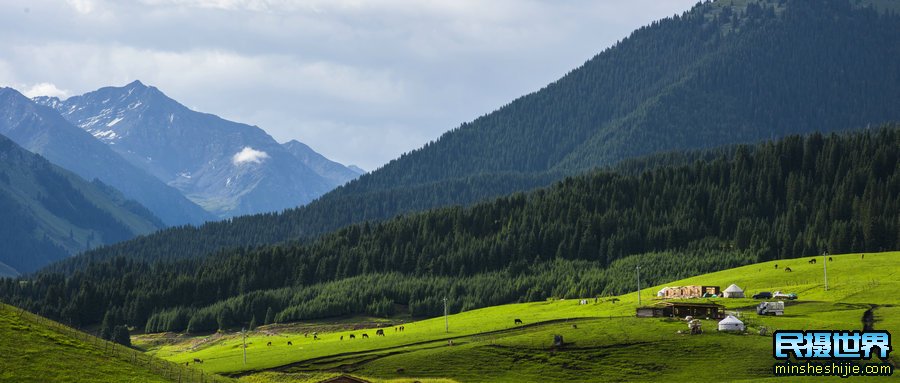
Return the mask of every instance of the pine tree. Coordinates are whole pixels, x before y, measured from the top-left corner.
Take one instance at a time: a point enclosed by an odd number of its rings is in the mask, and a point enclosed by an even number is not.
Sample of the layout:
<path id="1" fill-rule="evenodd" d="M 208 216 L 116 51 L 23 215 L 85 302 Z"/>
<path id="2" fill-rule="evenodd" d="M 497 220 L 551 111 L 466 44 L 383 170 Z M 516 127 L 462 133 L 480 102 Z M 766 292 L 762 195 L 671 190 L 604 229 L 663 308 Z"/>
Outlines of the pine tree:
<path id="1" fill-rule="evenodd" d="M 110 311 L 106 311 L 101 324 L 100 331 L 100 338 L 107 340 L 112 339 L 113 335 L 113 323 L 112 314 Z"/>
<path id="2" fill-rule="evenodd" d="M 265 323 L 266 325 L 271 324 L 274 322 L 274 313 L 272 307 L 268 307 L 265 319 Z"/>

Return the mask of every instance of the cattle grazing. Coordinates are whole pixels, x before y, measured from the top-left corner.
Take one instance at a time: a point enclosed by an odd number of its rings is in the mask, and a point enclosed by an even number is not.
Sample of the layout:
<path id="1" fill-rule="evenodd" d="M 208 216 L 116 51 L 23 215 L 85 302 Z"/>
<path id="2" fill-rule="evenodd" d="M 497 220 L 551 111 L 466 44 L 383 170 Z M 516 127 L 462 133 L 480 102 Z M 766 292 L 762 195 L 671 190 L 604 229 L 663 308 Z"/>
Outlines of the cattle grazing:
<path id="1" fill-rule="evenodd" d="M 272 342 L 270 340 L 267 344 L 267 346 L 272 346 Z"/>
<path id="2" fill-rule="evenodd" d="M 783 270 L 786 272 L 792 272 L 792 269 L 789 267 L 787 267 Z"/>
<path id="3" fill-rule="evenodd" d="M 577 326 L 577 325 L 578 324 L 572 324 L 572 328 L 575 329 L 579 328 Z"/>
<path id="4" fill-rule="evenodd" d="M 865 255 L 866 254 L 861 254 L 861 259 L 864 259 Z"/>
<path id="5" fill-rule="evenodd" d="M 810 264 L 816 264 L 817 262 L 815 258 L 811 259 L 807 262 Z"/>
<path id="6" fill-rule="evenodd" d="M 832 257 L 830 257 L 829 256 L 828 261 L 833 261 Z"/>
<path id="7" fill-rule="evenodd" d="M 385 336 L 383 329 L 379 329 L 376 331 L 376 335 L 383 336 Z"/>
<path id="8" fill-rule="evenodd" d="M 516 318 L 515 320 L 514 318 L 514 324 L 519 325 L 519 324 L 523 324 L 523 321 L 520 319 Z"/>
<path id="9" fill-rule="evenodd" d="M 195 363 L 199 363 L 202 364 L 203 362 L 203 360 L 198 358 L 194 358 L 193 360 Z"/>
<path id="10" fill-rule="evenodd" d="M 363 333 L 362 336 L 362 338 L 368 338 L 369 336 L 365 333 Z"/>
<path id="11" fill-rule="evenodd" d="M 291 341 L 288 341 L 287 344 L 288 346 L 292 346 L 293 345 Z"/>
<path id="12" fill-rule="evenodd" d="M 342 334 L 340 337 L 341 342 L 342 341 L 344 337 Z"/>
<path id="13" fill-rule="evenodd" d="M 774 267 L 776 269 L 778 269 L 778 264 L 775 264 Z"/>
<path id="14" fill-rule="evenodd" d="M 318 334 L 314 334 L 314 336 L 313 334 L 314 340 L 319 340 L 318 336 L 316 335 Z"/>
<path id="15" fill-rule="evenodd" d="M 350 334 L 349 337 L 351 339 L 355 339 L 355 335 L 354 334 Z"/>

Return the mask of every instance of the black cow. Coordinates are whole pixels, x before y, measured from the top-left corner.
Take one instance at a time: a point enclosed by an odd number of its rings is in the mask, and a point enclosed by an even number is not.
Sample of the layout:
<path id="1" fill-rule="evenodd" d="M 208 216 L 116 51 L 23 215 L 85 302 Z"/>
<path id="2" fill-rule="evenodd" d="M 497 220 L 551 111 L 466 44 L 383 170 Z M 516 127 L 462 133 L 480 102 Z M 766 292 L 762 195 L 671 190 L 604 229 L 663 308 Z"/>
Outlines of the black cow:
<path id="1" fill-rule="evenodd" d="M 792 269 L 789 267 L 787 267 L 783 270 L 786 272 L 792 272 Z"/>
<path id="2" fill-rule="evenodd" d="M 288 346 L 292 346 L 293 345 L 291 341 L 288 341 L 287 344 Z"/>
<path id="3" fill-rule="evenodd" d="M 267 343 L 267 346 L 272 346 L 272 342 L 271 341 Z"/>
<path id="4" fill-rule="evenodd" d="M 811 259 L 807 262 L 810 264 L 816 264 L 817 262 L 815 258 Z"/>
<path id="5" fill-rule="evenodd" d="M 355 335 L 354 334 L 350 334 L 349 337 L 351 339 L 355 339 Z"/>
<path id="6" fill-rule="evenodd" d="M 519 324 L 523 324 L 523 321 L 520 319 L 516 318 L 515 320 L 514 318 L 514 324 L 519 325 Z"/>
<path id="7" fill-rule="evenodd" d="M 362 336 L 362 338 L 369 338 L 369 336 L 365 333 L 363 333 Z"/>
<path id="8" fill-rule="evenodd" d="M 344 337 L 342 334 L 340 337 L 341 342 L 342 341 Z"/>
<path id="9" fill-rule="evenodd" d="M 385 336 L 383 329 L 379 329 L 376 331 L 376 335 L 383 336 Z"/>
<path id="10" fill-rule="evenodd" d="M 829 256 L 828 261 L 833 261 L 832 257 L 830 257 Z"/>
<path id="11" fill-rule="evenodd" d="M 194 360 L 192 360 L 196 363 L 198 363 L 202 364 L 203 362 L 203 360 L 198 358 L 194 358 Z"/>

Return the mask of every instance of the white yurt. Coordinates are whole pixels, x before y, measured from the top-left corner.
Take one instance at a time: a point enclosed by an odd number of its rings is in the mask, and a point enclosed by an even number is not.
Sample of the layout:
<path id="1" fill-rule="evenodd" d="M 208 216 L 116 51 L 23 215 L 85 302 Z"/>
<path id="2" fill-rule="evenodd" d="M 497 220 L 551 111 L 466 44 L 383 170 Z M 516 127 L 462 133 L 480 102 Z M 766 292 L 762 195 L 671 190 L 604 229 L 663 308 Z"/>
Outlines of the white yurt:
<path id="1" fill-rule="evenodd" d="M 724 290 L 723 295 L 726 298 L 744 298 L 744 291 L 739 287 L 735 284 L 731 284 L 729 287 Z"/>
<path id="2" fill-rule="evenodd" d="M 728 315 L 727 317 L 718 323 L 718 331 L 744 331 L 745 329 L 744 323 L 732 315 Z"/>

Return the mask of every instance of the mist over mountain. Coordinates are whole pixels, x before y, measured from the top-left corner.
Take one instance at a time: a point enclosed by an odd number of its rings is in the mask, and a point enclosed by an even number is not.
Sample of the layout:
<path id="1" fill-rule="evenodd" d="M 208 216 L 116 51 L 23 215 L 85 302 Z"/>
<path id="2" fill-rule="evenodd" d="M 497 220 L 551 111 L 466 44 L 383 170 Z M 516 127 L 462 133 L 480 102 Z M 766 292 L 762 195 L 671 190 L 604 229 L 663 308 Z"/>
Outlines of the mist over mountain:
<path id="1" fill-rule="evenodd" d="M 127 198 L 135 200 L 149 209 L 167 225 L 197 224 L 212 219 L 211 215 L 187 199 L 177 190 L 165 184 L 143 170 L 132 165 L 109 147 L 61 117 L 54 109 L 37 104 L 12 88 L 1 88 L 0 93 L 0 134 L 4 135 L 27 150 L 42 156 L 54 164 L 72 172 L 87 180 L 98 179 L 122 192 Z"/>
<path id="2" fill-rule="evenodd" d="M 148 172 L 165 183 L 179 190 L 189 199 L 220 218 L 264 212 L 277 211 L 302 205 L 354 177 L 354 173 L 341 165 L 328 160 L 304 145 L 304 149 L 296 148 L 299 158 L 258 127 L 229 121 L 214 115 L 194 111 L 168 97 L 157 88 L 135 81 L 123 87 L 107 87 L 65 100 L 49 97 L 37 97 L 37 102 L 55 109 L 66 119 L 105 143 L 130 163 Z"/>

